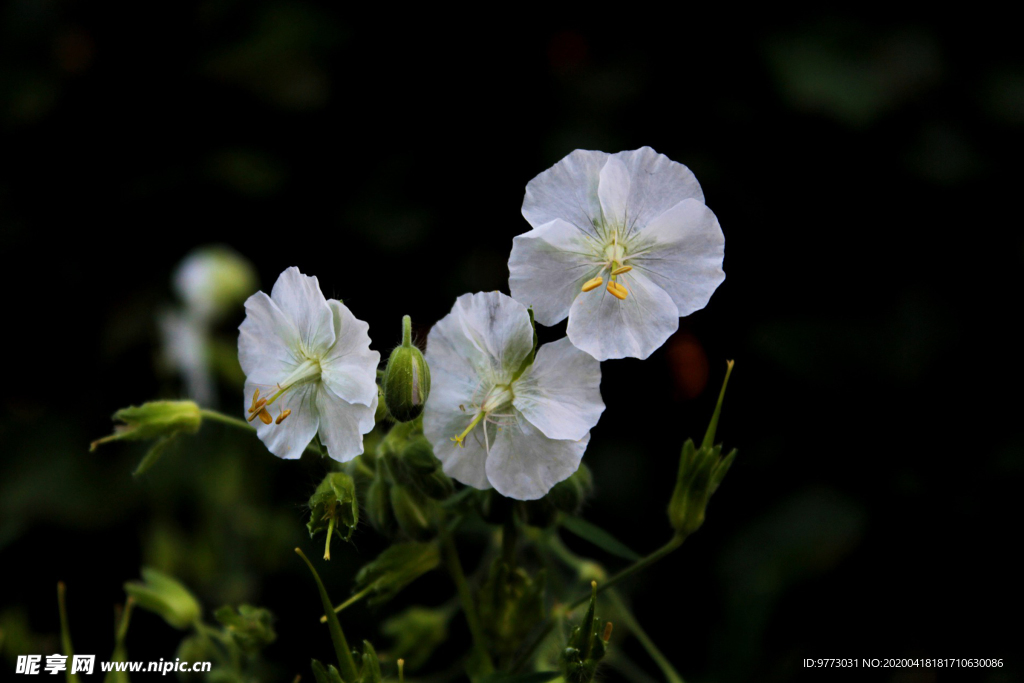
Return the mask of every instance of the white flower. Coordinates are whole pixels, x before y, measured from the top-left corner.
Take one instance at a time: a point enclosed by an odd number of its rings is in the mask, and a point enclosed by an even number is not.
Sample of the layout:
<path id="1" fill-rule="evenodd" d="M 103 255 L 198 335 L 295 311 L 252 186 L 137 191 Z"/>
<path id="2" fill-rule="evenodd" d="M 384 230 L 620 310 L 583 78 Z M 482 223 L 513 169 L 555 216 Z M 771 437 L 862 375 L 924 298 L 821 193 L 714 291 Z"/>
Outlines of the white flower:
<path id="1" fill-rule="evenodd" d="M 537 322 L 554 325 L 569 316 L 567 335 L 574 345 L 600 360 L 628 357 L 646 358 L 678 328 L 678 319 L 704 307 L 725 276 L 723 271 L 724 237 L 715 215 L 706 207 L 700 186 L 690 170 L 647 147 L 613 154 L 578 149 L 528 183 L 522 213 L 534 229 L 515 238 L 509 263 L 511 295 L 534 310 Z"/>
<path id="2" fill-rule="evenodd" d="M 368 324 L 355 318 L 346 306 L 336 300 L 325 300 L 316 278 L 303 275 L 294 266 L 280 274 L 269 297 L 261 291 L 251 296 L 245 303 L 246 317 L 240 327 L 239 359 L 246 376 L 245 391 L 247 416 L 256 426 L 259 437 L 271 452 L 282 458 L 297 459 L 318 432 L 331 458 L 344 462 L 363 452 L 362 435 L 373 429 L 377 398 L 376 371 L 381 355 L 369 348 Z"/>
<path id="3" fill-rule="evenodd" d="M 600 364 L 564 339 L 539 347 L 533 364 L 523 369 L 533 349 L 533 330 L 526 307 L 500 292 L 465 294 L 458 298 L 452 312 L 436 324 L 429 333 L 426 354 L 432 377 L 431 392 L 424 407 L 423 429 L 448 475 L 479 490 L 493 487 L 503 495 L 522 500 L 538 499 L 577 470 L 594 426 L 605 408 L 600 395 Z"/>

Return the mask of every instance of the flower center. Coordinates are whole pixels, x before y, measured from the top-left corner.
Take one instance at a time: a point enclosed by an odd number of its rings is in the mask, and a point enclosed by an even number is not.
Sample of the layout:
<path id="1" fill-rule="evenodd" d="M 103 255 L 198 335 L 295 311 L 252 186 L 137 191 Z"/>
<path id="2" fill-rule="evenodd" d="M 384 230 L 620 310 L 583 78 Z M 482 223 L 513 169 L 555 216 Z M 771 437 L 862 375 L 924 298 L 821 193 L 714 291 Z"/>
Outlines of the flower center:
<path id="1" fill-rule="evenodd" d="M 290 389 L 319 380 L 321 376 L 321 367 L 319 361 L 307 358 L 290 373 L 284 380 L 277 384 L 277 390 L 268 398 L 260 399 L 260 391 L 257 387 L 254 393 L 250 407 L 248 421 L 251 422 L 258 417 L 264 424 L 269 425 L 272 421 L 279 424 L 291 414 L 291 410 L 287 409 L 283 410 L 274 421 L 267 408 Z"/>
<path id="2" fill-rule="evenodd" d="M 622 275 L 632 270 L 632 266 L 622 265 L 626 258 L 626 250 L 624 246 L 619 240 L 619 234 L 617 228 L 612 234 L 612 240 L 603 249 L 603 261 L 598 275 L 588 280 L 583 284 L 581 289 L 584 293 L 592 291 L 605 283 L 602 273 L 609 270 L 609 280 L 606 288 L 608 292 L 618 299 L 623 300 L 628 296 L 629 290 L 617 279 Z"/>
<path id="3" fill-rule="evenodd" d="M 477 425 L 484 421 L 497 410 L 510 404 L 515 397 L 510 385 L 494 385 L 487 394 L 470 424 L 461 434 L 451 438 L 457 444 L 464 447 L 464 441 Z M 485 442 L 487 439 L 486 426 L 484 430 Z M 487 449 L 489 450 L 489 443 Z"/>

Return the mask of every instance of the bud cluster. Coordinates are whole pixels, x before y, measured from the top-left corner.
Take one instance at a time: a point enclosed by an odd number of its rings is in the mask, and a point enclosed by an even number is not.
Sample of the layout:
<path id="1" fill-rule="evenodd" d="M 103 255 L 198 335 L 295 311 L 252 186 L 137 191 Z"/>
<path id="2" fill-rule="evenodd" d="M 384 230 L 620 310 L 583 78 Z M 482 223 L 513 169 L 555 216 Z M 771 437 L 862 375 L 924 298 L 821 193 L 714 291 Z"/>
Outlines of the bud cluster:
<path id="1" fill-rule="evenodd" d="M 594 678 L 600 660 L 605 656 L 612 629 L 611 621 L 603 625 L 595 615 L 597 586 L 596 581 L 591 583 L 592 593 L 588 608 L 580 625 L 574 628 L 560 657 L 560 668 L 566 683 L 590 683 Z"/>

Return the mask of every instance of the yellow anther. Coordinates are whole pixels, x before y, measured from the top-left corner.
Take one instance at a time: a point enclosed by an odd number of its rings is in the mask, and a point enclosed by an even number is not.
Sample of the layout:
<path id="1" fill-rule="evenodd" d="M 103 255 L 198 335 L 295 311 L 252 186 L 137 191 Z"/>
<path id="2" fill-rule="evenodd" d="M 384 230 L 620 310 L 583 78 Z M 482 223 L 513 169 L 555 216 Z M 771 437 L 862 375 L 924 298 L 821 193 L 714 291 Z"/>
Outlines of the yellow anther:
<path id="1" fill-rule="evenodd" d="M 628 290 L 624 286 L 616 282 L 613 281 L 608 283 L 607 291 L 618 299 L 623 300 L 628 296 Z"/>
<path id="2" fill-rule="evenodd" d="M 600 275 L 589 280 L 583 284 L 582 288 L 582 292 L 588 292 L 593 290 L 602 285 L 604 281 Z"/>
<path id="3" fill-rule="evenodd" d="M 260 395 L 260 390 L 257 388 L 254 392 L 251 406 L 249 410 L 250 413 L 255 412 L 256 408 L 256 405 Z"/>
<path id="4" fill-rule="evenodd" d="M 264 425 L 269 425 L 273 422 L 273 418 L 269 412 L 264 408 L 257 413 L 257 415 Z"/>
<path id="5" fill-rule="evenodd" d="M 275 424 L 280 425 L 291 413 L 291 409 L 284 409 L 280 414 L 275 420 Z"/>
<path id="6" fill-rule="evenodd" d="M 632 266 L 625 265 L 617 268 L 612 271 L 611 275 L 615 276 L 626 273 L 632 270 Z"/>
<path id="7" fill-rule="evenodd" d="M 248 421 L 253 421 L 256 417 L 262 413 L 266 412 L 265 407 L 267 403 L 267 399 L 261 399 L 253 405 L 253 407 L 249 409 L 250 416 L 248 417 Z"/>

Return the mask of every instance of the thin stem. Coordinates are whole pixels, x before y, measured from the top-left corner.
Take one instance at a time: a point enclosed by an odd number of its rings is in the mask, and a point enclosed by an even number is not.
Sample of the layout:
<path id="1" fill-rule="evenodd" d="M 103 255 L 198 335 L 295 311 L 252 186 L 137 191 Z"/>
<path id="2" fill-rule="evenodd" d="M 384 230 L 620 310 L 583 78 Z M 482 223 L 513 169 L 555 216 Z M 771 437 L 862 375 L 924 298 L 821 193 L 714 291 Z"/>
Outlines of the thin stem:
<path id="1" fill-rule="evenodd" d="M 358 592 L 342 603 L 332 609 L 336 614 L 339 613 L 348 607 L 357 602 L 367 595 L 373 590 L 374 586 L 372 585 Z M 327 623 L 327 617 L 325 614 L 320 617 L 320 623 Z"/>
<path id="2" fill-rule="evenodd" d="M 244 420 L 226 415 L 217 411 L 210 409 L 201 409 L 200 413 L 203 418 L 250 432 L 255 433 L 257 429 Z M 318 455 L 322 454 L 319 447 L 312 443 L 306 446 L 306 451 Z"/>
<path id="3" fill-rule="evenodd" d="M 619 613 L 621 619 L 645 649 L 650 657 L 659 667 L 669 683 L 685 683 L 680 675 L 664 655 L 657 647 L 632 614 L 616 590 L 611 590 L 608 595 L 610 600 Z"/>
<path id="4" fill-rule="evenodd" d="M 478 654 L 486 673 L 493 671 L 493 663 L 489 654 L 483 629 L 469 586 L 462 568 L 452 536 L 447 530 L 442 530 L 441 537 L 445 560 L 449 571 L 456 586 L 463 609 L 473 640 L 474 647 Z"/>
<path id="5" fill-rule="evenodd" d="M 71 673 L 71 662 L 74 653 L 69 628 L 69 623 L 67 615 L 65 596 L 66 586 L 62 580 L 57 587 L 59 612 L 61 628 L 61 637 L 63 653 L 68 659 L 68 665 L 66 679 L 69 683 L 76 683 L 80 680 L 78 675 Z"/>
<path id="6" fill-rule="evenodd" d="M 355 681 L 358 675 L 356 666 L 338 619 L 333 610 L 332 603 L 320 578 L 314 567 L 299 547 L 294 550 L 307 565 L 314 577 L 326 615 L 332 640 L 339 663 L 339 668 L 344 681 Z"/>
<path id="7" fill-rule="evenodd" d="M 668 543 L 620 571 L 599 585 L 597 591 L 600 593 L 614 586 L 623 580 L 645 569 L 678 548 L 683 542 L 686 537 L 676 535 Z M 570 610 L 588 601 L 591 596 L 587 595 L 575 601 L 568 606 Z"/>

